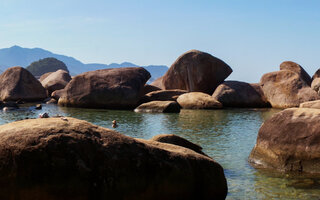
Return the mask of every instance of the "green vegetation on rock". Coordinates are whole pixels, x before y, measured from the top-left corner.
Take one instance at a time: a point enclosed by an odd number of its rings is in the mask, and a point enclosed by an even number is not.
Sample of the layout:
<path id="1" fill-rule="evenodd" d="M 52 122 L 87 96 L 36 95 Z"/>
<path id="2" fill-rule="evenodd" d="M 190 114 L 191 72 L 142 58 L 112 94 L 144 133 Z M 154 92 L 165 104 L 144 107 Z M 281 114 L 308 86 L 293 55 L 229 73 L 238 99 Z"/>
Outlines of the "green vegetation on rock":
<path id="1" fill-rule="evenodd" d="M 34 76 L 40 76 L 48 72 L 54 72 L 60 69 L 64 70 L 68 72 L 70 72 L 69 71 L 66 65 L 61 61 L 55 58 L 49 57 L 51 58 L 47 58 L 41 59 L 38 61 L 31 63 L 26 69 L 31 72 Z"/>

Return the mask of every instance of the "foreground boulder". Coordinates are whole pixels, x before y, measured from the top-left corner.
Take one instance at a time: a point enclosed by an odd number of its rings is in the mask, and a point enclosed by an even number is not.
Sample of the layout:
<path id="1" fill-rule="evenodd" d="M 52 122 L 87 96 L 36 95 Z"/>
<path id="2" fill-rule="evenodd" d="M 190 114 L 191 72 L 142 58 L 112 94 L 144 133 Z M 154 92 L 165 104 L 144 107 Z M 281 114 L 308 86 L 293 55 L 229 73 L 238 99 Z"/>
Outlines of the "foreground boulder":
<path id="1" fill-rule="evenodd" d="M 58 104 L 64 106 L 78 107 L 97 108 L 124 109 L 131 109 L 136 107 L 140 98 L 141 92 L 145 84 L 150 77 L 150 73 L 143 68 L 139 67 L 133 67 L 131 68 L 120 68 L 106 69 L 87 72 L 76 76 L 68 83 L 59 99 Z"/>
<path id="2" fill-rule="evenodd" d="M 151 138 L 151 140 L 159 142 L 164 143 L 172 144 L 184 147 L 192 150 L 198 153 L 205 155 L 202 151 L 202 147 L 187 140 L 179 136 L 172 134 L 160 134 Z"/>
<path id="3" fill-rule="evenodd" d="M 311 89 L 311 88 L 306 82 L 302 80 L 298 74 L 292 71 L 286 70 L 280 70 L 282 71 L 271 72 L 263 75 L 260 81 L 260 84 L 265 95 L 269 103 L 275 108 L 282 108 L 297 107 L 303 102 L 315 100 L 319 99 L 318 93 Z"/>
<path id="4" fill-rule="evenodd" d="M 49 74 L 46 78 L 41 81 L 41 83 L 43 86 L 47 91 L 49 96 L 50 96 L 52 92 L 57 90 L 64 89 L 65 87 L 71 79 L 71 77 L 67 71 L 62 70 L 58 70 L 55 72 L 53 72 Z"/>
<path id="5" fill-rule="evenodd" d="M 142 97 L 141 96 L 140 103 L 144 103 L 152 101 L 176 101 L 179 96 L 188 92 L 184 90 L 174 89 L 176 90 L 161 90 L 155 91 L 148 93 Z"/>
<path id="6" fill-rule="evenodd" d="M 69 118 L 48 118 L 46 119 L 32 119 L 15 122 L 0 126 L 0 199 L 7 199 L 101 199 L 225 199 L 227 192 L 227 185 L 222 167 L 212 159 L 184 147 L 152 141 L 131 138 L 114 131 L 91 124 L 85 121 Z"/>
<path id="7" fill-rule="evenodd" d="M 312 80 L 309 74 L 298 64 L 294 62 L 290 61 L 286 61 L 280 64 L 280 70 L 288 70 L 297 73 L 303 81 L 305 81 L 306 84 L 310 86 L 312 81 Z"/>
<path id="8" fill-rule="evenodd" d="M 251 107 L 255 108 L 264 107 L 270 107 L 270 105 L 267 100 L 259 84 L 251 84 L 243 82 L 235 81 L 225 81 L 225 82 L 219 85 L 216 89 L 212 96 L 213 98 L 222 103 L 224 107 Z"/>
<path id="9" fill-rule="evenodd" d="M 13 67 L 8 69 L 0 75 L 0 100 L 5 101 L 40 101 L 47 98 L 46 91 L 41 84 L 30 72 L 25 69 L 21 67 Z"/>
<path id="10" fill-rule="evenodd" d="M 162 113 L 179 113 L 180 111 L 180 107 L 178 103 L 174 101 L 152 101 L 150 102 L 141 104 L 133 111 L 138 112 L 145 112 Z"/>
<path id="11" fill-rule="evenodd" d="M 251 153 L 248 161 L 254 166 L 260 168 L 271 168 L 283 171 L 297 172 L 320 173 L 320 144 L 319 146 L 320 138 L 320 134 L 319 130 L 320 126 L 320 109 L 296 108 L 290 108 L 273 115 L 271 118 L 264 122 L 259 131 L 256 144 Z"/>
<path id="12" fill-rule="evenodd" d="M 177 101 L 183 109 L 213 109 L 222 108 L 222 104 L 216 100 L 211 96 L 207 94 L 200 92 L 189 92 L 191 93 L 186 93 L 178 97 Z"/>
<path id="13" fill-rule="evenodd" d="M 187 52 L 182 55 L 174 62 L 170 68 L 162 78 L 162 83 L 157 85 L 163 85 L 164 89 L 179 89 L 186 90 L 189 92 L 202 92 L 207 93 L 211 95 L 214 91 L 216 87 L 220 84 L 232 73 L 232 69 L 223 61 L 207 53 L 196 50 L 192 50 Z"/>

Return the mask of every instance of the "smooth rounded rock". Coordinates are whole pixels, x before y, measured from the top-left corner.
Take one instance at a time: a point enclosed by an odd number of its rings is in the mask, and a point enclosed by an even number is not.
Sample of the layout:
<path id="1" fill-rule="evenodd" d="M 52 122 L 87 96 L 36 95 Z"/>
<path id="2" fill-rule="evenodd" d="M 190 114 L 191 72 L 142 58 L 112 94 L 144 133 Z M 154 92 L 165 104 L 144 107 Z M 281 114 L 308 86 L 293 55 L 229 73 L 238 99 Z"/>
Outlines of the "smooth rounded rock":
<path id="1" fill-rule="evenodd" d="M 260 81 L 261 86 L 264 94 L 271 106 L 275 108 L 282 108 L 297 107 L 303 102 L 315 100 L 320 99 L 319 95 L 313 90 L 311 88 L 306 82 L 302 80 L 298 74 L 292 71 L 286 70 L 279 70 L 281 71 L 271 72 L 263 75 Z"/>
<path id="2" fill-rule="evenodd" d="M 65 87 L 71 79 L 71 77 L 67 71 L 62 70 L 58 70 L 55 72 L 53 72 L 48 75 L 45 79 L 40 82 L 47 91 L 49 96 L 51 95 L 51 93 L 57 90 L 64 89 Z"/>
<path id="3" fill-rule="evenodd" d="M 221 108 L 223 107 L 221 103 L 213 98 L 213 97 L 207 94 L 200 92 L 189 92 L 191 93 L 186 93 L 179 96 L 177 100 L 177 101 L 182 108 L 187 109 L 214 109 Z"/>
<path id="4" fill-rule="evenodd" d="M 261 168 L 267 168 L 290 172 L 320 173 L 320 131 L 319 133 L 320 125 L 320 109 L 300 108 L 290 108 L 275 114 L 271 118 L 264 122 L 259 131 L 255 147 L 253 149 L 249 157 L 249 161 L 254 167 Z"/>
<path id="5" fill-rule="evenodd" d="M 134 111 L 137 112 L 141 112 L 158 113 L 179 113 L 180 111 L 180 106 L 177 102 L 173 101 L 153 101 L 145 103 L 144 103 L 138 106 Z"/>
<path id="6" fill-rule="evenodd" d="M 232 73 L 232 69 L 223 61 L 207 53 L 196 50 L 192 50 L 187 52 L 182 55 L 172 64 L 170 68 L 162 78 L 162 84 L 164 89 L 177 89 L 186 90 L 189 92 L 203 92 L 211 95 L 214 91 L 216 87 L 220 84 Z"/>
<path id="7" fill-rule="evenodd" d="M 38 80 L 27 70 L 21 67 L 12 67 L 3 72 L 0 76 L 0 100 L 5 101 L 41 101 L 47 97 L 46 91 Z"/>
<path id="8" fill-rule="evenodd" d="M 184 147 L 147 140 L 131 138 L 115 131 L 94 125 L 84 121 L 68 117 L 60 118 L 32 119 L 19 121 L 0 126 L 0 199 L 7 199 L 49 199 L 53 200 L 66 199 L 159 199 L 225 199 L 227 194 L 227 184 L 222 167 L 212 159 Z"/>
<path id="9" fill-rule="evenodd" d="M 137 106 L 141 96 L 141 92 L 145 84 L 150 77 L 150 73 L 143 68 L 139 67 L 133 67 L 131 68 L 115 68 L 92 71 L 83 73 L 72 78 L 72 79 L 63 90 L 61 97 L 59 99 L 58 104 L 62 106 L 73 107 L 100 108 L 119 109 L 132 109 Z"/>
<path id="10" fill-rule="evenodd" d="M 286 61 L 280 64 L 280 70 L 287 70 L 292 71 L 298 74 L 303 81 L 305 81 L 306 84 L 310 86 L 312 81 L 311 77 L 310 76 L 303 68 L 303 67 L 296 63 L 291 61 Z"/>
<path id="11" fill-rule="evenodd" d="M 251 84 L 243 82 L 237 81 L 225 81 L 225 82 L 219 85 L 216 89 L 212 96 L 212 97 L 218 101 L 223 104 L 224 107 L 251 107 L 255 108 L 264 107 L 270 107 L 270 105 L 265 97 L 260 85 L 258 84 Z"/>

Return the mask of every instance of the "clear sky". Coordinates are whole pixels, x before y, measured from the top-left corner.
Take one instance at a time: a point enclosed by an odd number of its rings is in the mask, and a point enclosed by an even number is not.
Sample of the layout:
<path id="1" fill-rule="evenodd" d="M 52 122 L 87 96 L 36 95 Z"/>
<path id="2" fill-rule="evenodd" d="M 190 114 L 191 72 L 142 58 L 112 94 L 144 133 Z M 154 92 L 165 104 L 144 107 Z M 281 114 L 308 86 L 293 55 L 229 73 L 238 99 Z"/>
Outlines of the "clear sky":
<path id="1" fill-rule="evenodd" d="M 179 55 L 191 49 L 196 49 L 207 52 L 223 60 L 235 70 L 229 79 L 257 82 L 264 73 L 278 70 L 280 62 L 290 60 L 300 63 L 311 75 L 320 67 L 320 0 L 313 0 L 222 0 L 218 1 L 212 0 L 135 0 L 127 1 L 119 0 L 115 1 L 99 0 L 57 0 L 53 1 L 41 0 L 0 0 L 0 49 L 16 45 L 29 48 L 38 47 L 57 53 L 74 57 L 85 63 L 95 62 L 108 64 L 114 62 L 132 62 L 139 65 L 162 64 L 170 66 Z"/>

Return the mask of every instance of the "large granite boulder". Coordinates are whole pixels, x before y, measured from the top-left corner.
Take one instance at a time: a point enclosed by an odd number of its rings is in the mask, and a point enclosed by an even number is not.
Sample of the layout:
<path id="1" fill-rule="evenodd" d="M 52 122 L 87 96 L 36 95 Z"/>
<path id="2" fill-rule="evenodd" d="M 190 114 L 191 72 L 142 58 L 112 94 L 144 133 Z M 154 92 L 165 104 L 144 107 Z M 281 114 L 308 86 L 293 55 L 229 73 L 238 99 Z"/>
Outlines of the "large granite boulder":
<path id="1" fill-rule="evenodd" d="M 213 109 L 222 108 L 222 104 L 211 96 L 205 93 L 199 92 L 189 92 L 191 93 L 186 93 L 179 96 L 177 100 L 177 101 L 182 108 L 187 109 Z"/>
<path id="2" fill-rule="evenodd" d="M 313 79 L 313 80 L 311 84 L 311 88 L 319 94 L 320 94 L 320 78 L 317 78 Z"/>
<path id="3" fill-rule="evenodd" d="M 320 78 L 320 69 L 318 69 L 312 77 L 312 81 L 313 80 L 317 78 Z"/>
<path id="4" fill-rule="evenodd" d="M 43 86 L 47 91 L 49 96 L 51 95 L 51 93 L 57 90 L 64 89 L 65 87 L 71 79 L 71 78 L 70 74 L 66 71 L 62 70 L 58 70 L 55 72 L 53 72 L 49 74 L 46 78 L 41 81 L 41 83 Z"/>
<path id="5" fill-rule="evenodd" d="M 259 107 L 270 107 L 270 105 L 265 97 L 260 85 L 258 84 L 251 84 L 243 82 L 235 81 L 225 81 L 225 82 L 219 85 L 216 89 L 212 96 L 212 97 L 218 101 L 223 104 L 224 107 L 254 107 L 252 108 Z"/>
<path id="6" fill-rule="evenodd" d="M 87 72 L 76 76 L 69 82 L 65 88 L 63 93 L 59 99 L 58 104 L 64 106 L 78 107 L 97 108 L 124 109 L 131 109 L 136 107 L 141 95 L 141 91 L 144 87 L 145 84 L 150 77 L 150 73 L 143 68 L 139 67 L 134 67 L 130 68 L 120 68 L 106 69 Z"/>
<path id="7" fill-rule="evenodd" d="M 138 106 L 134 111 L 137 112 L 141 112 L 158 113 L 179 113 L 180 111 L 180 105 L 175 101 L 152 101 L 150 102 L 144 103 Z"/>
<path id="8" fill-rule="evenodd" d="M 272 107 L 279 108 L 297 107 L 303 102 L 315 100 L 319 99 L 318 93 L 311 89 L 311 87 L 304 81 L 300 77 L 300 75 L 292 71 L 286 70 L 279 70 L 281 71 L 271 72 L 263 75 L 260 81 L 260 84 L 265 95 L 265 96 Z"/>
<path id="9" fill-rule="evenodd" d="M 27 70 L 21 67 L 12 67 L 3 72 L 0 76 L 0 100 L 5 101 L 15 101 L 19 100 L 24 101 L 40 101 L 47 98 L 46 91 L 38 80 Z"/>
<path id="10" fill-rule="evenodd" d="M 280 70 L 287 70 L 292 71 L 298 74 L 302 80 L 310 86 L 312 81 L 312 80 L 309 74 L 298 64 L 294 62 L 290 61 L 286 61 L 280 64 Z"/>
<path id="11" fill-rule="evenodd" d="M 232 69 L 223 61 L 207 53 L 196 50 L 192 50 L 187 52 L 182 55 L 174 62 L 170 68 L 162 78 L 162 84 L 165 89 L 179 89 L 186 90 L 190 92 L 202 92 L 207 93 L 211 95 L 214 91 L 216 87 L 220 84 L 232 73 Z"/>
<path id="12" fill-rule="evenodd" d="M 314 101 L 310 101 L 302 103 L 301 103 L 299 107 L 302 108 L 311 108 L 320 109 L 320 100 L 316 100 Z"/>
<path id="13" fill-rule="evenodd" d="M 176 101 L 179 96 L 188 92 L 184 90 L 174 89 L 172 90 L 159 90 L 147 93 L 147 94 L 141 97 L 140 102 L 140 103 L 144 103 L 152 101 Z"/>
<path id="14" fill-rule="evenodd" d="M 270 168 L 285 171 L 299 172 L 320 173 L 320 144 L 319 146 L 320 138 L 320 134 L 319 130 L 320 126 L 320 109 L 298 108 L 290 108 L 273 115 L 271 118 L 264 122 L 259 131 L 256 144 L 251 153 L 248 161 L 254 166 L 260 168 Z"/>
<path id="15" fill-rule="evenodd" d="M 205 155 L 202 150 L 202 147 L 187 140 L 177 135 L 171 134 L 160 134 L 151 138 L 151 140 L 159 142 L 164 143 L 172 144 L 184 147 L 192 150 L 198 153 Z"/>
<path id="16" fill-rule="evenodd" d="M 162 83 L 163 76 L 158 78 L 157 79 L 150 84 L 150 85 L 160 88 L 160 89 L 164 89 L 164 87 Z"/>
<path id="17" fill-rule="evenodd" d="M 39 81 L 41 82 L 51 74 L 54 72 L 48 72 L 40 76 Z"/>
<path id="18" fill-rule="evenodd" d="M 111 130 L 91 124 L 85 121 L 72 118 L 48 118 L 46 119 L 32 119 L 15 122 L 0 126 L 0 199 L 7 199 L 97 199 L 209 199 L 225 199 L 227 192 L 227 184 L 222 167 L 211 158 L 197 153 L 190 149 L 175 145 L 162 143 L 149 140 L 135 139 Z"/>

